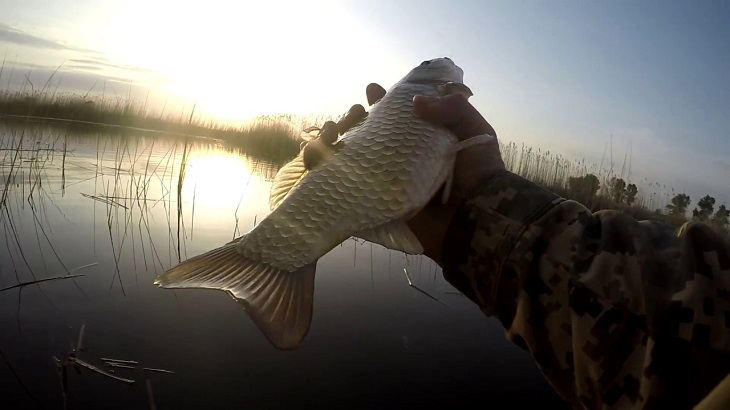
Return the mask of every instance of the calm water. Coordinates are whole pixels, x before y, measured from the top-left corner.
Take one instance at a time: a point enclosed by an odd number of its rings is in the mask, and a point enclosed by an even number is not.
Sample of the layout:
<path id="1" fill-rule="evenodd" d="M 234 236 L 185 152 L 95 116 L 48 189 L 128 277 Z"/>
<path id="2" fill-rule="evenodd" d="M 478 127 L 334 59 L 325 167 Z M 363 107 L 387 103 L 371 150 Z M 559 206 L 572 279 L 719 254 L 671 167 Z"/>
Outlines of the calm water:
<path id="1" fill-rule="evenodd" d="M 84 325 L 81 360 L 109 371 L 102 358 L 139 361 L 135 369 L 116 368 L 114 375 L 135 380 L 132 386 L 82 368 L 79 375 L 68 366 L 67 408 L 150 408 L 150 389 L 157 409 L 200 408 L 416 408 L 424 406 L 506 408 L 524 404 L 561 405 L 527 354 L 505 340 L 500 323 L 487 317 L 443 280 L 439 269 L 429 259 L 409 257 L 366 242 L 348 240 L 318 261 L 314 318 L 307 338 L 298 350 L 283 353 L 271 346 L 238 304 L 223 292 L 204 290 L 165 290 L 152 285 L 155 277 L 178 261 L 217 247 L 248 230 L 268 213 L 268 189 L 278 167 L 248 158 L 245 153 L 208 141 L 184 142 L 160 135 L 117 135 L 34 128 L 0 128 L 0 165 L 5 201 L 1 209 L 3 231 L 0 240 L 0 287 L 71 273 L 84 276 L 0 291 L 0 408 L 63 408 L 65 398 L 53 358 L 67 358 Z M 407 265 L 415 284 L 443 302 L 439 303 L 410 288 L 402 271 Z M 174 374 L 148 372 L 141 367 L 167 369 Z M 13 150 L 22 142 L 23 151 Z"/>

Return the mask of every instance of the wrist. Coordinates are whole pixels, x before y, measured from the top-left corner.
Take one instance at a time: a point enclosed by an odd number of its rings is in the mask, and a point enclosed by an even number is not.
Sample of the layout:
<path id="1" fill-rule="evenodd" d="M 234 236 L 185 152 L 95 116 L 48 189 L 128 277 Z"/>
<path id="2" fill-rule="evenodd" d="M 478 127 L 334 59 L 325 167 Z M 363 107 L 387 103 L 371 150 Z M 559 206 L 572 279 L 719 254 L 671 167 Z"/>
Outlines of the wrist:
<path id="1" fill-rule="evenodd" d="M 494 314 L 502 271 L 509 265 L 512 258 L 519 258 L 519 244 L 530 225 L 563 200 L 558 195 L 508 171 L 500 171 L 481 179 L 476 190 L 456 208 L 444 236 L 440 253 L 443 257 L 441 263 L 446 280 L 477 303 L 489 314 Z"/>

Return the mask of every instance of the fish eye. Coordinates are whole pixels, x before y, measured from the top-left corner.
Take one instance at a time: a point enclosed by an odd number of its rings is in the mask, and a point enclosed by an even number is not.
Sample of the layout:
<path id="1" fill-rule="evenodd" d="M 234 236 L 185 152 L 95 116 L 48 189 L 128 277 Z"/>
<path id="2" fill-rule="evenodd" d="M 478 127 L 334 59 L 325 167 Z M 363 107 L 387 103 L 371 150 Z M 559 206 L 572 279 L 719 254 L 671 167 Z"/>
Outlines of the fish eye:
<path id="1" fill-rule="evenodd" d="M 453 61 L 448 57 L 444 57 L 444 59 L 451 61 Z"/>
<path id="2" fill-rule="evenodd" d="M 429 60 L 425 60 L 427 61 L 423 61 L 421 64 L 421 66 L 425 66 L 430 64 L 432 62 Z"/>

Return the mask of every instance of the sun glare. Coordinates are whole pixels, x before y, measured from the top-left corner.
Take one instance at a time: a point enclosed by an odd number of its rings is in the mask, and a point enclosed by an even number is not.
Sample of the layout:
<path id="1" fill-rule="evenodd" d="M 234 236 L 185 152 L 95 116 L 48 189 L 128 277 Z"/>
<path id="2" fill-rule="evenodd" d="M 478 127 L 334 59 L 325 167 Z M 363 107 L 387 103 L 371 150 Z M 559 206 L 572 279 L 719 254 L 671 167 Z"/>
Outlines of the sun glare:
<path id="1" fill-rule="evenodd" d="M 247 182 L 251 177 L 251 171 L 249 166 L 242 156 L 220 152 L 207 152 L 193 153 L 186 167 L 183 189 L 183 197 L 187 201 L 195 201 L 196 207 L 212 211 L 234 207 L 241 199 L 247 188 Z"/>
<path id="2" fill-rule="evenodd" d="M 199 4 L 152 2 L 144 1 L 125 5 L 114 19 L 116 27 L 110 27 L 109 50 L 115 57 L 125 62 L 158 71 L 170 79 L 166 92 L 195 102 L 197 112 L 206 112 L 223 119 L 243 120 L 258 115 L 274 113 L 338 113 L 351 104 L 362 99 L 364 87 L 369 81 L 391 80 L 390 70 L 402 72 L 404 65 L 388 54 L 387 45 L 367 30 L 337 2 L 282 2 L 272 1 L 223 2 L 207 1 L 204 8 Z M 368 65 L 375 57 L 389 64 Z"/>

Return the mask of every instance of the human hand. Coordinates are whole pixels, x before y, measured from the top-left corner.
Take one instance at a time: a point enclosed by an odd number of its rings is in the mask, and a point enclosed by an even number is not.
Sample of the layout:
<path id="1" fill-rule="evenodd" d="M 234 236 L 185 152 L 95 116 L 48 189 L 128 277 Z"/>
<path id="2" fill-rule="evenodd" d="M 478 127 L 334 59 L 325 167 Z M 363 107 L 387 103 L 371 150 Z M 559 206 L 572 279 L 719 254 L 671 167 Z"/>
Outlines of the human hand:
<path id="1" fill-rule="evenodd" d="M 451 194 L 446 204 L 441 204 L 441 196 L 437 193 L 427 206 L 407 223 L 424 247 L 426 255 L 440 265 L 443 261 L 442 249 L 445 236 L 452 219 L 458 206 L 477 191 L 480 183 L 490 176 L 505 170 L 505 166 L 500 151 L 495 130 L 469 101 L 462 94 L 451 94 L 444 97 L 436 97 L 416 96 L 413 101 L 414 114 L 436 125 L 447 127 L 462 141 L 479 135 L 488 134 L 496 137 L 488 142 L 474 145 L 458 152 L 454 168 L 453 183 Z"/>
<path id="2" fill-rule="evenodd" d="M 303 142 L 303 161 L 306 169 L 310 170 L 316 167 L 321 161 L 339 148 L 337 141 L 338 135 L 342 135 L 351 128 L 364 120 L 368 114 L 365 109 L 361 104 L 355 104 L 348 111 L 337 123 L 330 121 L 325 122 L 321 128 L 310 128 L 304 132 L 318 131 L 317 137 L 307 142 Z M 366 88 L 366 94 L 369 106 L 371 106 L 380 100 L 386 93 L 386 89 L 375 83 L 371 83 Z"/>
<path id="3" fill-rule="evenodd" d="M 458 152 L 454 168 L 453 185 L 450 199 L 454 202 L 462 201 L 473 194 L 481 180 L 505 169 L 498 142 L 496 132 L 489 123 L 467 99 L 464 95 L 455 93 L 442 97 L 430 97 L 418 95 L 413 99 L 413 109 L 415 114 L 425 120 L 435 125 L 445 127 L 454 133 L 461 142 L 477 136 L 486 134 L 495 137 L 487 142 L 477 144 Z"/>
<path id="4" fill-rule="evenodd" d="M 443 241 L 457 206 L 476 191 L 481 181 L 505 169 L 499 148 L 495 130 L 462 94 L 451 94 L 444 97 L 416 96 L 413 101 L 413 110 L 416 115 L 436 125 L 445 127 L 454 133 L 460 141 L 486 133 L 495 137 L 491 141 L 469 147 L 458 152 L 455 164 L 452 190 L 447 204 L 441 203 L 441 194 L 437 193 L 427 206 L 407 223 L 424 247 L 424 253 L 441 265 Z M 367 117 L 367 113 L 361 105 L 355 104 L 338 123 L 329 121 L 322 126 L 316 139 L 309 142 L 304 148 L 304 161 L 307 169 L 313 169 L 330 153 L 337 149 L 336 138 Z M 377 84 L 371 83 L 366 90 L 369 105 L 373 105 L 385 95 L 387 91 Z"/>

